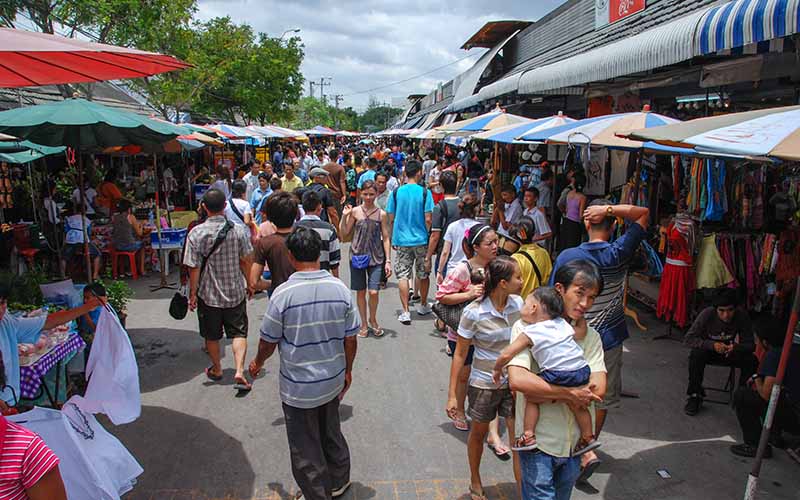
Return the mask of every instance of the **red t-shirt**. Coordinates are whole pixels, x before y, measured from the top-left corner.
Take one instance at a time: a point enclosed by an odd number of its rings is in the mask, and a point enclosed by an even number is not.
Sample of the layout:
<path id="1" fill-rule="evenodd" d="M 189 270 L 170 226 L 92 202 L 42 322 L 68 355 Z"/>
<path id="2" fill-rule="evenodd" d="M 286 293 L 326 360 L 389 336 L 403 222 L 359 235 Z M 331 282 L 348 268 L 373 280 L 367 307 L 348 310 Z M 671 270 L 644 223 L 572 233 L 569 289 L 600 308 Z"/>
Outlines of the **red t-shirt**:
<path id="1" fill-rule="evenodd" d="M 40 437 L 31 431 L 1 417 L 0 432 L 5 425 L 5 435 L 2 441 L 2 453 L 0 457 L 0 499 L 7 500 L 24 500 L 28 498 L 26 490 L 34 485 L 48 472 L 58 465 L 59 459 L 46 445 Z"/>

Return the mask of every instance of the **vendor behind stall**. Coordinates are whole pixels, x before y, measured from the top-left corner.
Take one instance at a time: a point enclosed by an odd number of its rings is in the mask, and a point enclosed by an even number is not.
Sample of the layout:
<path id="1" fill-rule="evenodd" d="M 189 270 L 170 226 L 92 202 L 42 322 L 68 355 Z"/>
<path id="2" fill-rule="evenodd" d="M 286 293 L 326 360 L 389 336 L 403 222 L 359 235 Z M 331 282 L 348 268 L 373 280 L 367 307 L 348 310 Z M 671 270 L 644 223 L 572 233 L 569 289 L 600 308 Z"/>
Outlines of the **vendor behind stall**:
<path id="1" fill-rule="evenodd" d="M 0 391 L 0 397 L 10 405 L 16 405 L 20 392 L 20 370 L 18 348 L 18 343 L 28 343 L 35 344 L 39 339 L 41 332 L 70 322 L 90 312 L 100 305 L 104 305 L 104 300 L 94 297 L 86 301 L 83 306 L 68 310 L 30 318 L 15 317 L 7 313 L 7 301 L 10 290 L 7 285 L 0 284 L 0 350 L 5 364 L 4 369 L 6 384 Z"/>
<path id="2" fill-rule="evenodd" d="M 112 243 L 114 250 L 122 252 L 135 252 L 139 269 L 139 274 L 145 276 L 144 261 L 144 254 L 142 238 L 145 236 L 145 230 L 143 226 L 132 213 L 132 207 L 131 202 L 125 199 L 121 199 L 117 204 L 117 212 L 112 219 Z"/>
<path id="3" fill-rule="evenodd" d="M 62 254 L 61 269 L 63 274 L 66 269 L 66 264 L 77 254 L 81 254 L 84 250 L 84 236 L 83 226 L 85 225 L 87 235 L 91 235 L 91 221 L 80 214 L 80 210 L 76 204 L 71 201 L 67 201 L 64 209 L 66 216 L 64 220 L 65 238 L 65 243 Z M 101 254 L 98 248 L 90 241 L 88 246 L 93 266 L 93 279 L 98 279 L 101 266 Z"/>
<path id="4" fill-rule="evenodd" d="M 117 202 L 124 196 L 115 182 L 117 175 L 115 170 L 109 170 L 106 174 L 103 182 L 98 187 L 95 202 L 98 212 L 105 216 L 110 216 L 116 206 Z"/>

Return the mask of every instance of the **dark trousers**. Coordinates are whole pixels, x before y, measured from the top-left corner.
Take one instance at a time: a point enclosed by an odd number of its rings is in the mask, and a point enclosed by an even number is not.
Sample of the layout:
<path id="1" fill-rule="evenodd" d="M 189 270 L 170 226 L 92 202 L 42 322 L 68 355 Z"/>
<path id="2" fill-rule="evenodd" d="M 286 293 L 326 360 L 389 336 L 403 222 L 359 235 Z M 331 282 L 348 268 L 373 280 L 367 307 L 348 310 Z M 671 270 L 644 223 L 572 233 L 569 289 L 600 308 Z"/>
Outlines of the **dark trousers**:
<path id="1" fill-rule="evenodd" d="M 342 487 L 350 479 L 350 459 L 349 448 L 340 428 L 339 401 L 338 397 L 325 405 L 310 409 L 300 409 L 283 404 L 283 408 L 290 451 L 293 476 L 302 492 L 305 500 L 330 500 L 332 490 Z"/>
<path id="2" fill-rule="evenodd" d="M 702 383 L 703 385 L 704 372 L 706 365 L 730 366 L 734 366 L 740 369 L 741 373 L 738 386 L 742 386 L 756 371 L 758 364 L 758 360 L 752 353 L 748 352 L 735 351 L 726 357 L 716 352 L 703 349 L 692 349 L 689 358 L 689 381 L 687 389 L 687 395 L 698 394 L 703 394 Z"/>
<path id="3" fill-rule="evenodd" d="M 734 405 L 745 443 L 755 447 L 759 443 L 762 427 L 762 420 L 766 413 L 768 403 L 754 390 L 747 387 L 739 387 L 734 396 Z M 771 432 L 771 437 L 779 437 L 784 429 L 790 430 L 796 430 L 800 424 L 799 415 L 795 412 L 782 392 L 773 421 Z"/>

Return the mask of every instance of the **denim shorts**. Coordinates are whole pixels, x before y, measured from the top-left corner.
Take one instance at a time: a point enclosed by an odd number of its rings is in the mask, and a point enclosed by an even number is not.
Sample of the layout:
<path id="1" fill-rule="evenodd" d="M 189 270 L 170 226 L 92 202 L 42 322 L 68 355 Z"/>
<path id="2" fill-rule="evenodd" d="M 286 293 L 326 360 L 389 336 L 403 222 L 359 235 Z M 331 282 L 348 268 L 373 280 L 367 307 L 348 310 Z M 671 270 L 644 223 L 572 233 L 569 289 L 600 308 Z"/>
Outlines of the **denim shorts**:
<path id="1" fill-rule="evenodd" d="M 474 345 L 470 345 L 467 355 L 465 359 L 464 366 L 470 366 L 473 361 L 474 352 L 475 348 Z M 452 340 L 448 340 L 448 345 L 450 349 L 450 354 L 447 355 L 452 358 L 454 353 L 456 349 L 457 342 Z"/>
<path id="2" fill-rule="evenodd" d="M 370 266 L 365 269 L 354 269 L 351 263 L 350 267 L 351 285 L 351 289 L 355 291 L 367 290 L 379 290 L 383 271 L 384 265 L 380 265 Z"/>
<path id="3" fill-rule="evenodd" d="M 539 377 L 550 384 L 568 387 L 578 387 L 588 384 L 591 372 L 589 366 L 587 365 L 577 370 L 569 370 L 565 371 L 553 370 L 545 370 L 539 373 Z"/>
<path id="4" fill-rule="evenodd" d="M 143 244 L 141 241 L 136 241 L 131 244 L 132 245 L 115 246 L 115 250 L 123 252 L 133 252 L 137 251 L 142 248 Z"/>
<path id="5" fill-rule="evenodd" d="M 77 254 L 83 254 L 84 248 L 84 243 L 79 243 L 75 244 L 65 244 L 62 250 L 62 254 L 65 259 L 69 259 L 73 258 Z M 90 256 L 94 257 L 102 255 L 101 253 L 94 243 L 89 243 L 89 250 Z"/>

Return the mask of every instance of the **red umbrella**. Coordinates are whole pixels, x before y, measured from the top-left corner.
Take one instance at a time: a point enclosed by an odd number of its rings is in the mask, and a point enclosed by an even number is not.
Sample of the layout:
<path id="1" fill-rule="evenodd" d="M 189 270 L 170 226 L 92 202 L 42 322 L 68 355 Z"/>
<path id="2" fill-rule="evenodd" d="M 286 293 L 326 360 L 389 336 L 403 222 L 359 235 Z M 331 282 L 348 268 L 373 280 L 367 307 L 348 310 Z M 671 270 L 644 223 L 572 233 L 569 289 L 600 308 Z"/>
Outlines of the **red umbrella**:
<path id="1" fill-rule="evenodd" d="M 48 34 L 0 27 L 0 88 L 7 88 L 89 82 L 144 77 L 190 67 L 190 65 L 170 56 L 128 48 L 90 42 Z"/>

